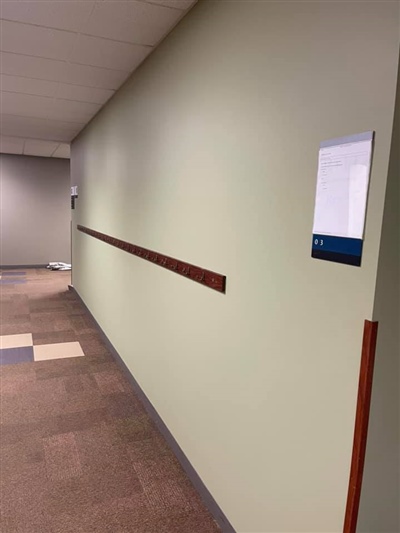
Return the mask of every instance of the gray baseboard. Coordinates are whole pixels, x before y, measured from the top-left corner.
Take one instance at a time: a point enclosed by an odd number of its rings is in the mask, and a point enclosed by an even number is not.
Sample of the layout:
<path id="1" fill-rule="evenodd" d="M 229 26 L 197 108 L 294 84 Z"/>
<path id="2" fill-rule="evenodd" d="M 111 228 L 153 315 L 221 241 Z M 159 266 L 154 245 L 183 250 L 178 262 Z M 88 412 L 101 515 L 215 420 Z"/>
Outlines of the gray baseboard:
<path id="1" fill-rule="evenodd" d="M 44 268 L 48 265 L 46 264 L 32 264 L 28 265 L 0 265 L 0 269 L 4 270 L 17 269 L 29 269 L 40 268 Z"/>
<path id="2" fill-rule="evenodd" d="M 235 530 L 203 482 L 166 425 L 124 362 L 77 291 L 72 285 L 68 285 L 69 290 L 74 292 L 94 322 L 102 338 L 116 361 L 121 367 L 135 392 L 143 404 L 147 412 L 155 423 L 162 434 L 175 454 L 178 460 L 210 512 L 221 529 L 222 533 L 235 533 Z"/>

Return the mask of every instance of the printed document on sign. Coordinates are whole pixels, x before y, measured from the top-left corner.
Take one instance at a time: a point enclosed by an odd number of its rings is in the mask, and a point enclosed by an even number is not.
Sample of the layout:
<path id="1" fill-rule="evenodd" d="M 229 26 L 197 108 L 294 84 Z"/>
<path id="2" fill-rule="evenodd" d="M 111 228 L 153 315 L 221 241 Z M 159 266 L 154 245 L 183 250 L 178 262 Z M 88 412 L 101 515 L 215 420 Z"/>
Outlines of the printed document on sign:
<path id="1" fill-rule="evenodd" d="M 363 239 L 372 151 L 372 139 L 355 142 L 349 142 L 320 148 L 319 155 L 317 186 L 314 219 L 313 234 L 328 235 L 359 239 Z"/>

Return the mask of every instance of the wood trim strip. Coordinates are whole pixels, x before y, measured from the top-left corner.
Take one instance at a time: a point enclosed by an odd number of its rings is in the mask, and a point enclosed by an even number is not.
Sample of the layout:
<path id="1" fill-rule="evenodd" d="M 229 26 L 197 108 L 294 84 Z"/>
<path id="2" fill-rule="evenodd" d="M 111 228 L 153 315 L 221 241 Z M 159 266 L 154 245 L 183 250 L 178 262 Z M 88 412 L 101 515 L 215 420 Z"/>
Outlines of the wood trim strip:
<path id="1" fill-rule="evenodd" d="M 365 319 L 364 329 L 358 393 L 355 426 L 351 467 L 346 510 L 343 533 L 356 533 L 365 459 L 367 441 L 371 399 L 374 367 L 378 327 L 378 322 L 373 322 Z"/>
<path id="2" fill-rule="evenodd" d="M 226 276 L 214 272 L 165 255 L 110 236 L 100 232 L 93 230 L 81 225 L 77 225 L 78 230 L 86 234 L 129 253 L 176 273 L 210 288 L 222 293 L 226 293 Z"/>

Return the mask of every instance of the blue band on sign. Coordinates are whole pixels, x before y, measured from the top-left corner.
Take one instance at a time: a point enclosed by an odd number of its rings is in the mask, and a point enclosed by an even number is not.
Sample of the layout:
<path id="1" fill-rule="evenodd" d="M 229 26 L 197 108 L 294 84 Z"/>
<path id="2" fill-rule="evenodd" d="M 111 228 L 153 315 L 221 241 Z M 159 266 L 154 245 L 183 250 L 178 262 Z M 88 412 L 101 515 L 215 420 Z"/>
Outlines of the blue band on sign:
<path id="1" fill-rule="evenodd" d="M 361 260 L 363 243 L 362 239 L 358 239 L 342 237 L 314 234 L 312 244 L 312 257 L 357 266 L 361 266 Z"/>

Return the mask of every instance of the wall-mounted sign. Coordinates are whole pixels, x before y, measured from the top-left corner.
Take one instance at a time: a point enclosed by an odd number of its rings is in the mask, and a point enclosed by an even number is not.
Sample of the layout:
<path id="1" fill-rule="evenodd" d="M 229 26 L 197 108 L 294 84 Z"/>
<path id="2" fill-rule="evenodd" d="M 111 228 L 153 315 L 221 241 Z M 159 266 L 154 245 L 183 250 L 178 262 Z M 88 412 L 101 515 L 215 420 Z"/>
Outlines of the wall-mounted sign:
<path id="1" fill-rule="evenodd" d="M 370 172 L 373 146 L 374 132 L 370 131 L 360 134 L 322 142 L 320 146 L 313 230 L 312 257 L 357 266 L 361 266 L 362 249 Z"/>
<path id="2" fill-rule="evenodd" d="M 78 198 L 78 186 L 72 186 L 71 189 L 71 209 L 75 209 L 75 199 Z"/>

